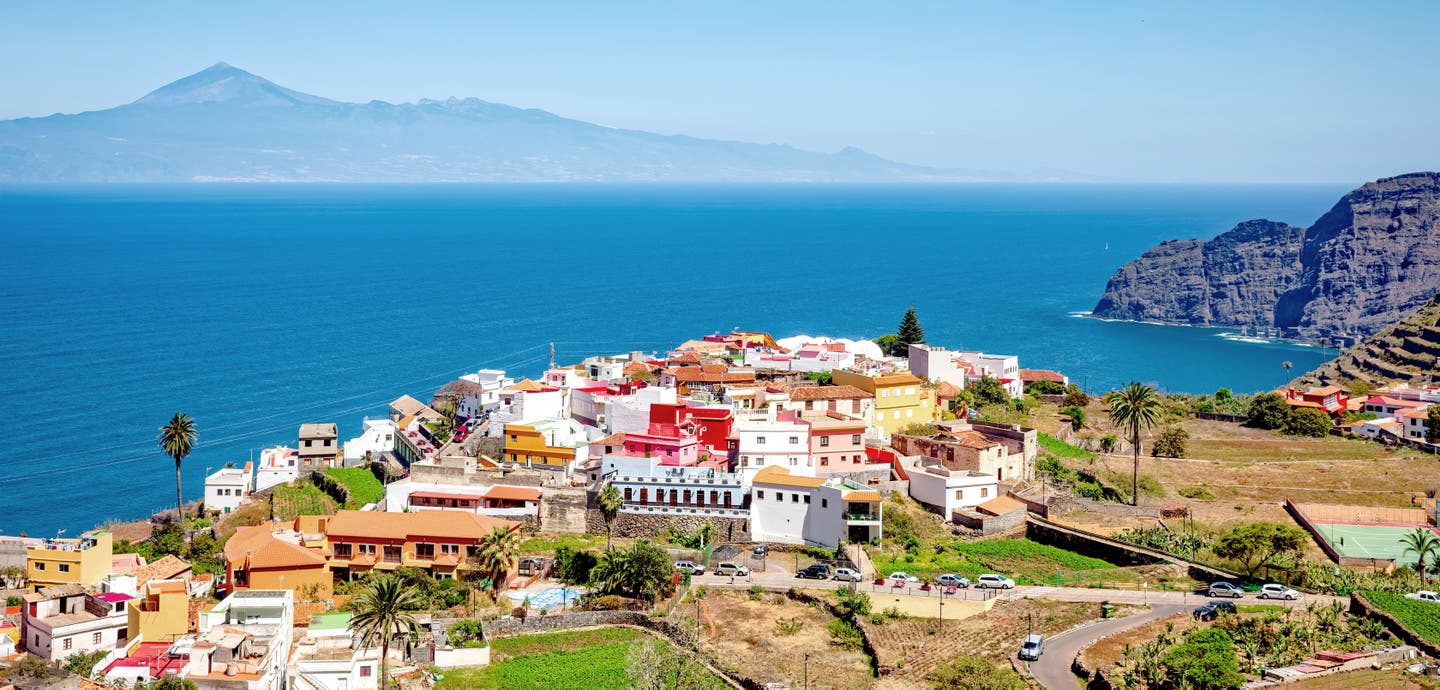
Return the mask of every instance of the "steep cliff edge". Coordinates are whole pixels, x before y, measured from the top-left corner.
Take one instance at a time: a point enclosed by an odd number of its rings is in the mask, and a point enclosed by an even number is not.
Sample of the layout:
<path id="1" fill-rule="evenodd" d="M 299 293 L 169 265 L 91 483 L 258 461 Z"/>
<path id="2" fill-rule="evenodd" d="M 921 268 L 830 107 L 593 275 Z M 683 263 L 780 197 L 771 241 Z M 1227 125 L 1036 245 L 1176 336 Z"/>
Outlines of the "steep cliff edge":
<path id="1" fill-rule="evenodd" d="M 1371 182 L 1345 196 L 1307 230 L 1267 220 L 1247 221 L 1209 241 L 1167 241 L 1116 271 L 1093 311 L 1096 317 L 1214 326 L 1271 329 L 1303 339 L 1342 338 L 1353 343 L 1396 323 L 1440 292 L 1440 173 L 1415 173 Z"/>
<path id="2" fill-rule="evenodd" d="M 1338 356 L 1292 382 L 1290 386 L 1298 388 L 1328 384 L 1342 385 L 1353 391 L 1362 391 L 1393 384 L 1432 385 L 1440 378 L 1440 296 L 1436 296 L 1399 322 L 1358 344 L 1341 352 Z"/>

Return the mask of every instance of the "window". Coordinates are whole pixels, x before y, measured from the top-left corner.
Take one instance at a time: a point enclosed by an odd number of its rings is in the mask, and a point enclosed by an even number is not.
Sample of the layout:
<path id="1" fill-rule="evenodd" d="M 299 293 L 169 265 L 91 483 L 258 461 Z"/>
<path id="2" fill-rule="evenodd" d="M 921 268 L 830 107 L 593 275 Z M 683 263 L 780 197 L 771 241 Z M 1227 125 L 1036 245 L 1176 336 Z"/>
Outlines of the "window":
<path id="1" fill-rule="evenodd" d="M 368 678 L 368 677 L 372 677 L 374 667 L 369 665 L 362 665 L 360 668 L 360 676 Z"/>
<path id="2" fill-rule="evenodd" d="M 67 573 L 71 570 L 69 564 L 59 564 L 58 566 L 59 572 L 63 573 Z"/>
<path id="3" fill-rule="evenodd" d="M 963 489 L 956 489 L 954 498 L 957 500 L 963 500 Z"/>
<path id="4" fill-rule="evenodd" d="M 912 396 L 916 394 L 916 387 L 905 387 L 905 395 Z"/>
<path id="5" fill-rule="evenodd" d="M 789 457 L 789 465 L 792 466 L 797 466 L 798 462 L 797 458 L 793 457 Z"/>
<path id="6" fill-rule="evenodd" d="M 359 544 L 358 549 L 361 554 L 370 555 L 376 555 L 376 544 Z"/>
<path id="7" fill-rule="evenodd" d="M 830 444 L 830 436 L 821 436 L 820 439 L 820 447 L 828 447 Z"/>
<path id="8" fill-rule="evenodd" d="M 983 487 L 980 489 L 981 495 L 981 497 L 984 498 L 988 496 L 988 487 Z"/>
<path id="9" fill-rule="evenodd" d="M 741 465 L 743 467 L 749 467 L 749 456 L 742 456 L 741 459 L 742 460 Z"/>
<path id="10" fill-rule="evenodd" d="M 416 543 L 416 557 L 422 559 L 433 559 L 435 554 L 435 545 L 431 543 Z"/>
<path id="11" fill-rule="evenodd" d="M 756 492 L 756 496 L 758 500 L 763 500 L 764 496 L 764 490 L 760 490 Z"/>
<path id="12" fill-rule="evenodd" d="M 102 640 L 102 632 L 94 632 L 92 635 L 92 644 L 99 645 Z"/>
<path id="13" fill-rule="evenodd" d="M 757 441 L 756 439 L 757 444 L 761 445 L 765 444 L 766 440 L 766 436 L 760 435 L 762 436 L 757 436 Z"/>
<path id="14" fill-rule="evenodd" d="M 829 464 L 829 457 L 827 456 L 821 456 L 821 466 L 828 466 Z"/>
<path id="15" fill-rule="evenodd" d="M 814 409 L 814 405 L 813 401 L 806 401 L 805 406 L 805 410 L 809 411 Z"/>
<path id="16" fill-rule="evenodd" d="M 305 441 L 305 446 L 306 448 L 310 448 L 313 444 L 313 440 L 306 439 L 308 440 Z"/>
<path id="17" fill-rule="evenodd" d="M 45 571 L 45 563 L 41 562 L 34 563 L 34 569 L 38 571 Z"/>
<path id="18" fill-rule="evenodd" d="M 811 502 L 810 499 L 811 498 L 809 494 L 805 494 L 804 497 L 804 503 L 808 504 Z"/>
<path id="19" fill-rule="evenodd" d="M 789 436 L 788 443 L 793 445 L 799 443 L 799 439 L 798 436 Z"/>
<path id="20" fill-rule="evenodd" d="M 826 498 L 822 498 L 821 503 L 821 507 L 823 508 L 827 508 L 828 506 L 828 499 Z"/>
<path id="21" fill-rule="evenodd" d="M 333 545 L 334 551 L 335 558 L 350 559 L 352 552 L 352 546 L 348 543 L 336 543 Z"/>
<path id="22" fill-rule="evenodd" d="M 774 500 L 777 502 L 783 502 L 784 495 L 782 493 L 777 491 L 775 494 Z"/>
<path id="23" fill-rule="evenodd" d="M 906 409 L 905 414 L 906 418 L 910 418 L 913 417 L 913 409 Z"/>
<path id="24" fill-rule="evenodd" d="M 68 650 L 72 649 L 73 643 L 73 638 L 64 638 L 62 643 L 62 647 L 64 650 Z"/>
<path id="25" fill-rule="evenodd" d="M 851 438 L 851 443 L 858 446 L 861 442 L 861 434 L 853 434 Z"/>
<path id="26" fill-rule="evenodd" d="M 445 555 L 458 555 L 459 551 L 459 544 L 440 544 L 440 552 Z"/>
<path id="27" fill-rule="evenodd" d="M 626 487 L 624 490 L 623 498 L 625 502 L 630 502 L 632 499 L 632 488 Z"/>

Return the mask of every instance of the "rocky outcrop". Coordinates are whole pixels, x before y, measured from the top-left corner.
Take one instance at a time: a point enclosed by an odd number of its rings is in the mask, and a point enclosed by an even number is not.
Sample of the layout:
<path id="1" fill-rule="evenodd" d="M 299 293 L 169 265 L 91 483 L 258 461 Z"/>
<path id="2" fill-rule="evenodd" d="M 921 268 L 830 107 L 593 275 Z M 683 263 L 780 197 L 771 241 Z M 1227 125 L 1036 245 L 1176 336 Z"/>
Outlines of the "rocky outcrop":
<path id="1" fill-rule="evenodd" d="M 1371 389 L 1395 384 L 1430 385 L 1440 373 L 1440 296 L 1437 296 L 1399 322 L 1358 344 L 1341 352 L 1338 356 L 1292 382 L 1291 387 L 1301 388 L 1318 385 L 1335 384 L 1354 390 Z"/>
<path id="2" fill-rule="evenodd" d="M 1440 292 L 1440 173 L 1417 173 L 1371 182 L 1348 194 L 1308 229 L 1266 220 L 1247 221 L 1209 241 L 1167 241 L 1117 271 L 1093 311 L 1096 317 L 1199 325 L 1276 330 L 1286 335 L 1308 339 L 1339 338 L 1349 342 L 1365 338 L 1396 322 Z"/>

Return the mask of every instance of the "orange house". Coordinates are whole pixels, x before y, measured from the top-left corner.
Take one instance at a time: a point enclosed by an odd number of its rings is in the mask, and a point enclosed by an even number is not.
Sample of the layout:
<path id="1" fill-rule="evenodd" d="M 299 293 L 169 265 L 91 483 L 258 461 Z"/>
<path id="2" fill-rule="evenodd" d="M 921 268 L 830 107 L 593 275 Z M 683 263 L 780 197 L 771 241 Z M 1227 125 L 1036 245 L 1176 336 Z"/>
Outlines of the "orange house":
<path id="1" fill-rule="evenodd" d="M 516 522 L 468 512 L 445 510 L 429 510 L 405 513 L 342 510 L 329 518 L 325 527 L 331 568 L 336 578 L 351 580 L 371 570 L 393 570 L 403 567 L 422 567 L 439 579 L 456 577 L 471 569 L 467 560 L 477 552 L 481 540 L 498 528 L 516 531 L 521 526 Z"/>
<path id="2" fill-rule="evenodd" d="M 250 527 L 241 527 L 227 542 L 224 549 L 229 592 L 248 589 L 267 590 L 290 590 L 298 592 L 307 587 L 316 587 L 315 599 L 329 599 L 332 595 L 333 578 L 323 553 L 278 536 L 268 524 Z M 282 535 L 295 533 L 285 531 Z"/>

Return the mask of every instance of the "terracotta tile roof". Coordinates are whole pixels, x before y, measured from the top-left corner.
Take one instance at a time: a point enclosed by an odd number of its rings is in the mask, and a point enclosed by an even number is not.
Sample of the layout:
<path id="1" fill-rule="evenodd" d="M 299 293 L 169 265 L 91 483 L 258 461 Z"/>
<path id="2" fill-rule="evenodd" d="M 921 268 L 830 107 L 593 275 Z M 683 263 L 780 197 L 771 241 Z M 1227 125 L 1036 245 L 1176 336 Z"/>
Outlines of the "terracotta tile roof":
<path id="1" fill-rule="evenodd" d="M 1288 399 L 1287 402 L 1291 407 L 1301 407 L 1319 409 L 1323 409 L 1323 405 L 1321 403 L 1313 401 L 1301 399 Z"/>
<path id="2" fill-rule="evenodd" d="M 1065 383 L 1065 375 L 1055 371 L 1039 369 L 1019 369 L 1019 376 L 1021 380 L 1026 382 L 1037 381 L 1052 381 L 1058 383 Z"/>
<path id="3" fill-rule="evenodd" d="M 445 500 L 468 501 L 479 501 L 484 492 L 480 491 L 475 493 L 428 491 L 417 491 L 410 494 L 411 499 L 419 498 Z"/>
<path id="4" fill-rule="evenodd" d="M 134 553 L 128 553 L 126 554 L 113 554 L 111 560 L 111 567 L 112 573 L 119 574 L 127 574 L 146 564 L 145 560 L 141 555 Z"/>
<path id="5" fill-rule="evenodd" d="M 770 465 L 758 471 L 753 480 L 753 484 L 760 484 L 786 486 L 798 488 L 815 488 L 821 486 L 827 481 L 825 478 L 797 476 L 792 475 L 785 469 L 776 465 Z"/>
<path id="6" fill-rule="evenodd" d="M 1333 385 L 1312 389 L 1306 392 L 1307 395 L 1313 395 L 1326 396 L 1341 393 L 1342 389 Z"/>
<path id="7" fill-rule="evenodd" d="M 539 501 L 541 497 L 541 490 L 533 487 L 521 487 L 494 485 L 485 494 L 485 498 L 500 500 Z"/>
<path id="8" fill-rule="evenodd" d="M 944 381 L 939 384 L 936 389 L 937 396 L 943 398 L 952 398 L 959 394 L 962 389 L 955 386 L 948 381 Z"/>
<path id="9" fill-rule="evenodd" d="M 644 373 L 653 371 L 652 367 L 644 362 L 632 361 L 623 368 L 622 373 L 628 376 L 639 373 Z"/>
<path id="10" fill-rule="evenodd" d="M 63 597 L 84 594 L 85 590 L 83 585 L 75 583 L 41 588 L 35 592 L 24 594 L 22 598 L 25 603 L 33 603 L 58 599 Z"/>
<path id="11" fill-rule="evenodd" d="M 670 363 L 679 364 L 694 364 L 698 365 L 702 360 L 700 353 L 697 351 L 691 350 L 669 360 Z"/>
<path id="12" fill-rule="evenodd" d="M 844 500 L 851 501 L 863 501 L 878 502 L 883 500 L 882 496 L 877 491 L 871 490 L 856 490 L 843 493 Z"/>
<path id="13" fill-rule="evenodd" d="M 620 446 L 624 444 L 626 436 L 625 432 L 619 432 L 603 438 L 591 444 L 592 445 L 605 446 Z"/>
<path id="14" fill-rule="evenodd" d="M 167 555 L 158 560 L 136 569 L 131 574 L 135 576 L 137 587 L 142 587 L 151 580 L 163 580 L 172 579 L 187 573 L 191 570 L 191 564 L 173 555 Z"/>
<path id="15" fill-rule="evenodd" d="M 756 377 L 754 371 L 730 371 L 726 365 L 720 364 L 708 364 L 697 366 L 683 366 L 671 368 L 670 372 L 679 383 L 716 383 L 747 382 L 754 381 Z"/>
<path id="16" fill-rule="evenodd" d="M 540 392 L 545 390 L 544 386 L 528 378 L 520 381 L 505 389 L 505 391 L 520 392 Z"/>
<path id="17" fill-rule="evenodd" d="M 1024 510 L 1027 506 L 1018 500 L 1005 496 L 999 496 L 976 506 L 977 511 L 991 515 L 997 516 L 1007 514 L 1019 510 Z"/>
<path id="18" fill-rule="evenodd" d="M 325 564 L 326 559 L 320 554 L 293 543 L 274 537 L 268 524 L 250 527 L 241 527 L 227 542 L 224 549 L 226 560 L 231 563 L 242 564 L 248 561 L 250 567 L 261 568 L 305 567 Z"/>
<path id="19" fill-rule="evenodd" d="M 850 385 L 834 385 L 832 386 L 781 386 L 780 389 L 788 394 L 792 400 L 802 401 L 874 398 L 874 394 Z"/>
<path id="20" fill-rule="evenodd" d="M 933 438 L 934 441 L 947 444 L 954 444 L 977 450 L 985 450 L 1001 445 L 991 440 L 979 432 L 972 429 L 963 431 L 946 431 Z"/>
<path id="21" fill-rule="evenodd" d="M 464 539 L 478 539 L 490 533 L 497 527 L 513 529 L 519 526 L 516 522 L 464 512 L 439 510 L 408 513 L 398 513 L 367 511 L 342 510 L 331 516 L 327 528 L 327 535 L 331 537 L 350 537 L 407 540 L 413 536 L 436 537 L 450 537 Z"/>
<path id="22" fill-rule="evenodd" d="M 919 384 L 923 381 L 909 372 L 897 372 L 897 373 L 878 375 L 873 377 L 877 386 L 889 386 L 915 384 Z"/>
<path id="23" fill-rule="evenodd" d="M 390 403 L 390 407 L 394 409 L 400 416 L 405 417 L 414 416 L 429 412 L 433 414 L 433 410 L 423 403 L 409 395 L 403 395 Z"/>

